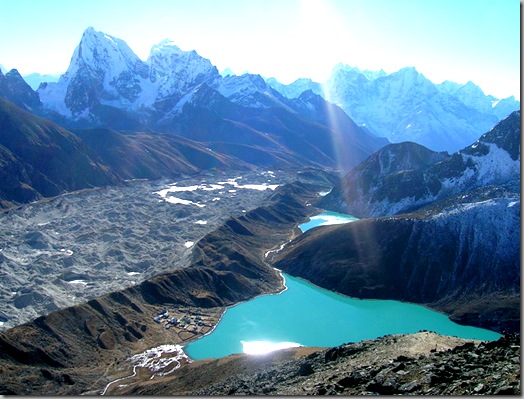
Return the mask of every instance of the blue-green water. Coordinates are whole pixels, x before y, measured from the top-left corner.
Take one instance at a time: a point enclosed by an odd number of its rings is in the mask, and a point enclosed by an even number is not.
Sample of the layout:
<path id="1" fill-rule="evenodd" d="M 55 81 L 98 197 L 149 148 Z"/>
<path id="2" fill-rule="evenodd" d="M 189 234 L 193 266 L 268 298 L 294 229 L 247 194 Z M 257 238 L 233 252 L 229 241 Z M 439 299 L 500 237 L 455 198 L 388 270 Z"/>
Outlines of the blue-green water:
<path id="1" fill-rule="evenodd" d="M 227 309 L 222 319 L 212 333 L 188 345 L 185 351 L 192 359 L 217 358 L 236 353 L 255 353 L 277 348 L 301 345 L 308 346 L 332 347 L 345 343 L 377 338 L 388 334 L 398 334 L 413 333 L 423 330 L 433 331 L 441 334 L 473 339 L 488 340 L 498 339 L 500 335 L 491 331 L 474 327 L 459 325 L 453 322 L 446 316 L 417 305 L 388 300 L 362 300 L 350 298 L 318 287 L 304 280 L 284 274 L 287 290 L 277 295 L 265 295 Z"/>
<path id="2" fill-rule="evenodd" d="M 323 225 L 337 224 L 348 223 L 359 219 L 355 217 L 350 215 L 330 211 L 326 211 L 316 216 L 311 217 L 309 221 L 298 226 L 304 232 L 315 227 Z"/>

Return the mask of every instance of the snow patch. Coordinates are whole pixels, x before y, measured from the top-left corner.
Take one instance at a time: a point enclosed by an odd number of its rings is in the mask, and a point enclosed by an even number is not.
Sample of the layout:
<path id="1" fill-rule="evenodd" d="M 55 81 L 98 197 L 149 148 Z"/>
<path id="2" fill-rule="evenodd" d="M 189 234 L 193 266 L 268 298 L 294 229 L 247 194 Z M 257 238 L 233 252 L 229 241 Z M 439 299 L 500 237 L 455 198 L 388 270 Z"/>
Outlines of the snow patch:
<path id="1" fill-rule="evenodd" d="M 81 285 L 86 286 L 89 284 L 84 280 L 80 280 L 81 279 L 77 280 L 72 280 L 67 282 L 68 284 L 75 285 Z"/>

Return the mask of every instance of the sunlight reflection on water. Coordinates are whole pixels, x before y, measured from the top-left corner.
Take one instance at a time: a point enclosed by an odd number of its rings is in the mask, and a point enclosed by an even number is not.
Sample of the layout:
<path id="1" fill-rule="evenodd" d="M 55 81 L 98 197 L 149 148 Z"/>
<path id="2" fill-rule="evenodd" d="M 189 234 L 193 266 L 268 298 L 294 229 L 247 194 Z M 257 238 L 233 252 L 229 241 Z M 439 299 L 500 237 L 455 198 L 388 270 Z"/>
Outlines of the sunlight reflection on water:
<path id="1" fill-rule="evenodd" d="M 278 350 L 297 347 L 304 346 L 300 344 L 293 342 L 281 342 L 275 343 L 267 341 L 241 341 L 243 353 L 250 354 L 264 354 L 272 352 Z"/>

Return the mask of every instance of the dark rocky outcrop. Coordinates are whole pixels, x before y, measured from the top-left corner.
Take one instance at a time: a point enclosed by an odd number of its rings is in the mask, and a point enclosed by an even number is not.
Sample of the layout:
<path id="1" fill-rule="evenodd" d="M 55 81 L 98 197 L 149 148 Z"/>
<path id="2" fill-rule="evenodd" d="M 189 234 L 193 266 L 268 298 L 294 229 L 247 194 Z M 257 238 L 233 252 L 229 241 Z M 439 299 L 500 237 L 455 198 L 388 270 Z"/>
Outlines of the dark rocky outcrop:
<path id="1" fill-rule="evenodd" d="M 0 96 L 5 98 L 19 107 L 25 110 L 33 112 L 39 110 L 42 105 L 39 96 L 25 81 L 16 69 L 13 69 L 4 75 L 0 70 Z"/>

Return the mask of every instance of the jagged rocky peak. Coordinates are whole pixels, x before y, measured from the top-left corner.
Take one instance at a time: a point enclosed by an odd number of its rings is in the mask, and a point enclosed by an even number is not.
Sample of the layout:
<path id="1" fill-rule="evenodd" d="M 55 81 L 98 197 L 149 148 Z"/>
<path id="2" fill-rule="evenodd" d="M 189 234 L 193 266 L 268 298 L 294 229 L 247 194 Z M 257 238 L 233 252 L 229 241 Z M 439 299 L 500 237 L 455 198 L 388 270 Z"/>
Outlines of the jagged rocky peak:
<path id="1" fill-rule="evenodd" d="M 300 97 L 303 92 L 310 90 L 317 94 L 322 95 L 323 93 L 322 85 L 319 83 L 313 81 L 309 78 L 300 78 L 288 85 L 280 83 L 277 79 L 271 77 L 266 79 L 266 83 L 285 97 L 289 99 L 294 99 Z"/>
<path id="2" fill-rule="evenodd" d="M 435 153 L 421 146 L 411 143 L 403 143 L 390 145 L 373 154 L 366 160 L 353 169 L 344 179 L 341 187 L 335 187 L 330 195 L 326 196 L 323 206 L 328 209 L 336 209 L 361 217 L 390 215 L 411 210 L 435 201 L 462 193 L 467 193 L 479 188 L 491 186 L 504 186 L 509 190 L 517 190 L 520 179 L 520 111 L 515 111 L 473 144 L 451 155 L 444 153 Z"/>
<path id="3" fill-rule="evenodd" d="M 516 110 L 520 110 L 520 102 L 516 100 L 514 96 L 511 96 L 506 98 L 498 100 L 493 101 L 492 105 L 493 109 L 493 113 L 500 119 L 504 118 L 512 112 Z"/>
<path id="4" fill-rule="evenodd" d="M 73 54 L 68 70 L 62 75 L 57 83 L 49 83 L 38 90 L 44 104 L 49 108 L 74 119 L 87 116 L 90 110 L 98 104 L 110 104 L 124 107 L 134 103 L 142 91 L 142 83 L 148 79 L 148 67 L 129 47 L 126 43 L 122 40 L 89 27 L 84 32 L 80 41 Z"/>
<path id="5" fill-rule="evenodd" d="M 374 80 L 378 78 L 386 76 L 386 72 L 382 69 L 379 71 L 373 71 L 365 69 L 366 70 L 361 70 L 357 67 L 353 67 L 349 65 L 340 63 L 335 66 L 332 72 L 333 75 L 339 74 L 343 74 L 345 77 L 350 78 L 357 79 L 355 78 L 363 77 L 370 81 Z"/>
<path id="6" fill-rule="evenodd" d="M 417 71 L 415 67 L 405 67 L 396 72 L 391 74 L 392 92 L 391 94 L 395 96 L 399 95 L 403 95 L 405 96 L 411 93 L 418 96 L 425 96 L 434 94 L 438 91 L 433 83 L 426 78 L 423 74 Z"/>
<path id="7" fill-rule="evenodd" d="M 223 79 L 223 86 L 244 86 L 245 88 L 249 87 L 254 88 L 260 90 L 269 90 L 269 87 L 265 81 L 260 75 L 246 73 L 239 76 L 229 76 Z"/>
<path id="8" fill-rule="evenodd" d="M 240 76 L 229 76 L 222 78 L 218 87 L 218 91 L 225 97 L 237 104 L 251 108 L 268 108 L 276 104 L 283 105 L 283 96 L 266 83 L 266 81 L 259 75 L 246 73 Z"/>
<path id="9" fill-rule="evenodd" d="M 362 74 L 358 68 L 350 67 L 347 65 L 339 64 L 334 67 L 327 84 L 330 88 L 329 92 L 335 96 L 335 103 L 337 99 L 336 96 L 346 97 L 347 96 L 355 96 L 358 91 L 368 83 L 368 80 L 364 74 Z"/>
<path id="10" fill-rule="evenodd" d="M 234 76 L 236 75 L 231 68 L 227 67 L 225 69 L 220 72 L 220 74 L 222 77 L 226 77 L 232 75 L 230 76 Z"/>

